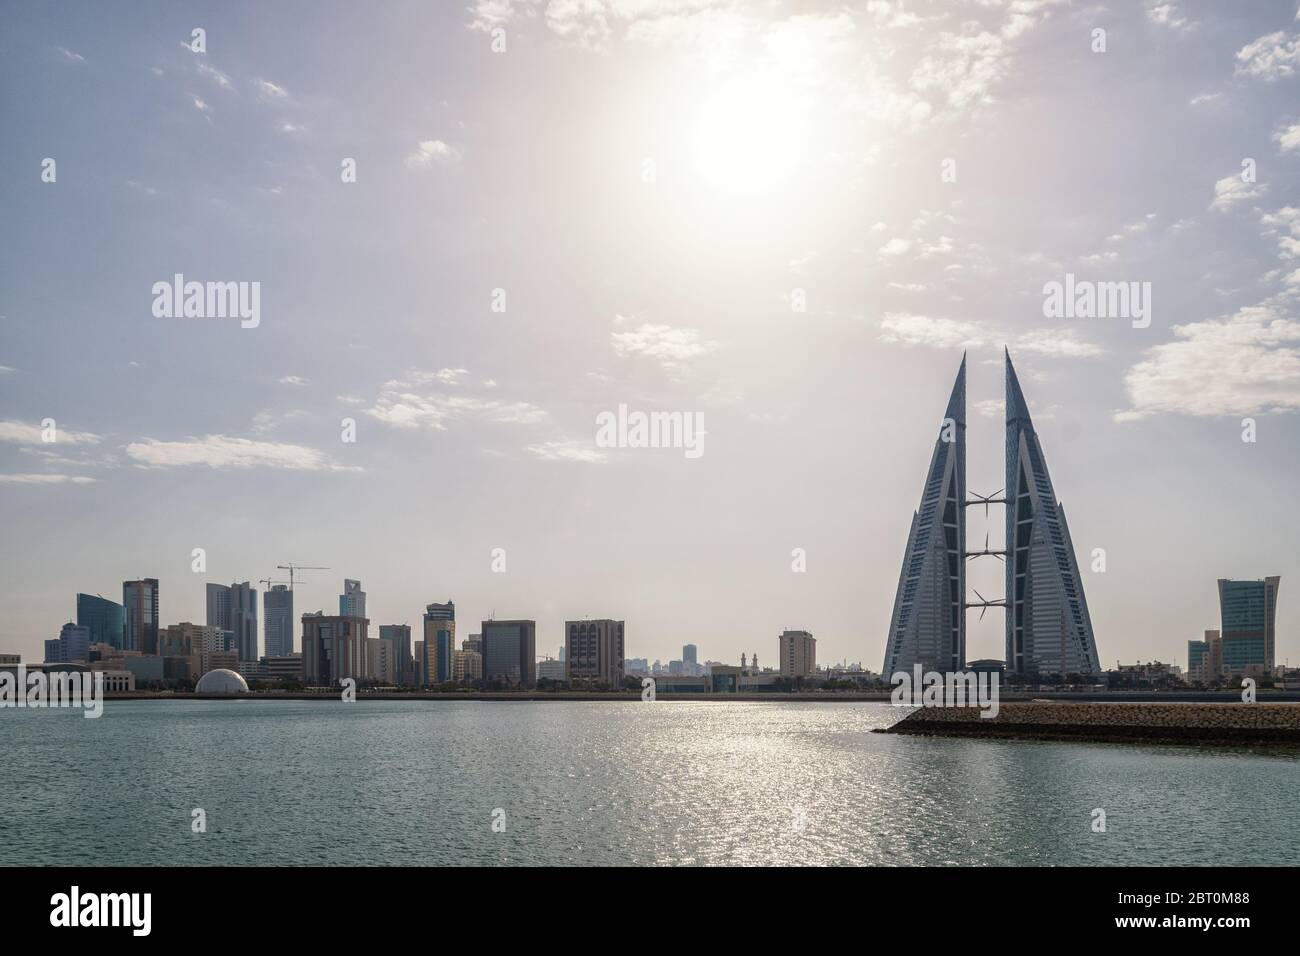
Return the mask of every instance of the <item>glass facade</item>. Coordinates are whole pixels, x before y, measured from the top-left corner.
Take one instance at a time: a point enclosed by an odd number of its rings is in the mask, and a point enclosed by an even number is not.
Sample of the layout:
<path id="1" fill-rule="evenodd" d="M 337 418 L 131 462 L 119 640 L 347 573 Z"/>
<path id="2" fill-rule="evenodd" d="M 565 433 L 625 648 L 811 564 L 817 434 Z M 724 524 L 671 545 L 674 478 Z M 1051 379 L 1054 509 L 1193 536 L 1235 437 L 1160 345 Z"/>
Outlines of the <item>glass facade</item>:
<path id="1" fill-rule="evenodd" d="M 90 643 L 105 643 L 119 649 L 124 648 L 125 609 L 122 605 L 100 597 L 80 593 L 76 595 L 77 617 L 77 625 L 88 629 L 90 633 Z"/>
<path id="2" fill-rule="evenodd" d="M 1270 577 L 1259 580 L 1241 580 L 1219 579 L 1223 668 L 1228 675 L 1239 675 L 1255 672 L 1268 673 L 1274 668 L 1274 630 L 1278 577 Z"/>

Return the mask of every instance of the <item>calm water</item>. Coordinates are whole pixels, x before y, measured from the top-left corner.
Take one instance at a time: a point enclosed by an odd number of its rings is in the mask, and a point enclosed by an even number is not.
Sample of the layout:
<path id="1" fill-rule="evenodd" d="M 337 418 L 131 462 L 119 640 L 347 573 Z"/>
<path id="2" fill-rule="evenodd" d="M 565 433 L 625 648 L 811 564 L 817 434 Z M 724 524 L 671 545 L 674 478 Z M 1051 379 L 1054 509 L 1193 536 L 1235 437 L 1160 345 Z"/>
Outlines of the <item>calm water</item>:
<path id="1" fill-rule="evenodd" d="M 868 733 L 900 716 L 883 704 L 410 702 L 110 701 L 100 720 L 60 711 L 0 710 L 0 863 L 5 864 L 1030 864 L 1295 864 L 1300 848 L 1300 756 L 1209 749 L 908 738 Z M 207 813 L 208 833 L 191 833 L 193 808 Z M 1107 833 L 1091 832 L 1091 812 L 1107 811 Z M 491 829 L 495 809 L 505 810 L 505 833 Z"/>

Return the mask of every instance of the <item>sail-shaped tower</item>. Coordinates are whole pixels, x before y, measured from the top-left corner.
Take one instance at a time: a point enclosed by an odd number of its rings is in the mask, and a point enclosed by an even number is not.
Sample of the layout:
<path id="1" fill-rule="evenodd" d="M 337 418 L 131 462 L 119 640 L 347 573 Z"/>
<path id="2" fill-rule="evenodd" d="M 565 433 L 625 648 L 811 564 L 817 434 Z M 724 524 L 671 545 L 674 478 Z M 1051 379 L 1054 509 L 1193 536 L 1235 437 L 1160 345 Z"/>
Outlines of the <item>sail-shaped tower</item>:
<path id="1" fill-rule="evenodd" d="M 1063 507 L 1058 502 L 1024 396 L 1007 350 L 1005 354 L 1006 405 L 1006 665 L 1008 674 L 1099 674 L 1100 668 L 1095 639 L 1080 574 Z"/>
<path id="2" fill-rule="evenodd" d="M 888 679 L 897 672 L 910 672 L 916 663 L 926 671 L 957 671 L 965 666 L 965 498 L 966 492 L 965 451 L 965 383 L 966 361 L 963 357 L 935 443 L 918 510 L 913 515 L 891 619 L 882 674 Z"/>

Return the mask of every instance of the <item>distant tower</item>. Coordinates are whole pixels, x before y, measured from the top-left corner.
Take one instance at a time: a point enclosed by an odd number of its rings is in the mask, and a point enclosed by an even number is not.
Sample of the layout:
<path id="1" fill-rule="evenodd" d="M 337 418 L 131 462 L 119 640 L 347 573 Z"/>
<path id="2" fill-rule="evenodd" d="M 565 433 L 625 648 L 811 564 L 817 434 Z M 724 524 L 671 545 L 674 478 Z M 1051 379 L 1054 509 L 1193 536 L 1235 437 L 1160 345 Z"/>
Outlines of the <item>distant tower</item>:
<path id="1" fill-rule="evenodd" d="M 339 616 L 366 618 L 366 594 L 361 588 L 361 581 L 352 579 L 344 579 L 344 593 L 339 596 Z"/>
<path id="2" fill-rule="evenodd" d="M 741 667 L 743 670 L 746 666 L 747 659 L 746 654 L 742 653 L 741 662 Z"/>
<path id="3" fill-rule="evenodd" d="M 910 672 L 917 663 L 926 671 L 956 671 L 965 666 L 965 509 L 966 487 L 965 448 L 965 380 L 966 362 L 964 354 L 934 446 L 919 506 L 912 519 L 891 618 L 883 670 L 886 679 L 896 672 Z"/>

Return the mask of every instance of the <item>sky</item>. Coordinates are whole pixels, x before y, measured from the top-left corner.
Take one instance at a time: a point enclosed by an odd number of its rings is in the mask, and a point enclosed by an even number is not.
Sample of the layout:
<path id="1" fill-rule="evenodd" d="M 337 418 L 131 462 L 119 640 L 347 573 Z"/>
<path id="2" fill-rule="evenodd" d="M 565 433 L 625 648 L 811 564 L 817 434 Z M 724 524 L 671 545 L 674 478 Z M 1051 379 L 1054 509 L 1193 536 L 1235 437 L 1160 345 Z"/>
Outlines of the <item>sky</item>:
<path id="1" fill-rule="evenodd" d="M 1010 348 L 1074 539 L 1102 662 L 1186 661 L 1186 642 L 1219 625 L 1216 578 L 1280 575 L 1277 658 L 1300 664 L 1300 508 L 1300 25 L 1295 2 L 1087 4 L 1043 0 L 831 3 L 710 0 L 463 0 L 457 3 L 6 4 L 0 14 L 0 524 L 0 649 L 37 660 L 85 591 L 120 600 L 123 579 L 160 578 L 162 624 L 204 620 L 204 583 L 283 578 L 286 562 L 328 567 L 301 573 L 295 611 L 334 610 L 345 576 L 363 581 L 371 624 L 418 623 L 427 602 L 455 600 L 461 637 L 488 617 L 536 619 L 538 654 L 556 654 L 567 618 L 625 619 L 628 657 L 670 660 L 695 643 L 703 660 L 773 664 L 783 627 L 813 631 L 819 662 L 853 660 L 879 671 L 908 528 L 961 353 L 968 356 L 968 489 L 989 494 L 1003 484 L 1002 347 Z M 596 416 L 620 408 L 700 416 L 704 452 L 598 445 Z M 1045 315 L 1045 285 L 1077 281 L 1150 283 L 1149 319 Z M 259 283 L 258 319 L 156 315 L 154 285 L 186 281 Z M 968 658 L 1003 657 L 1003 612 L 970 613 Z M 1002 514 L 969 509 L 968 542 L 1000 545 Z M 968 583 L 987 597 L 1002 596 L 1002 565 L 974 559 Z"/>

